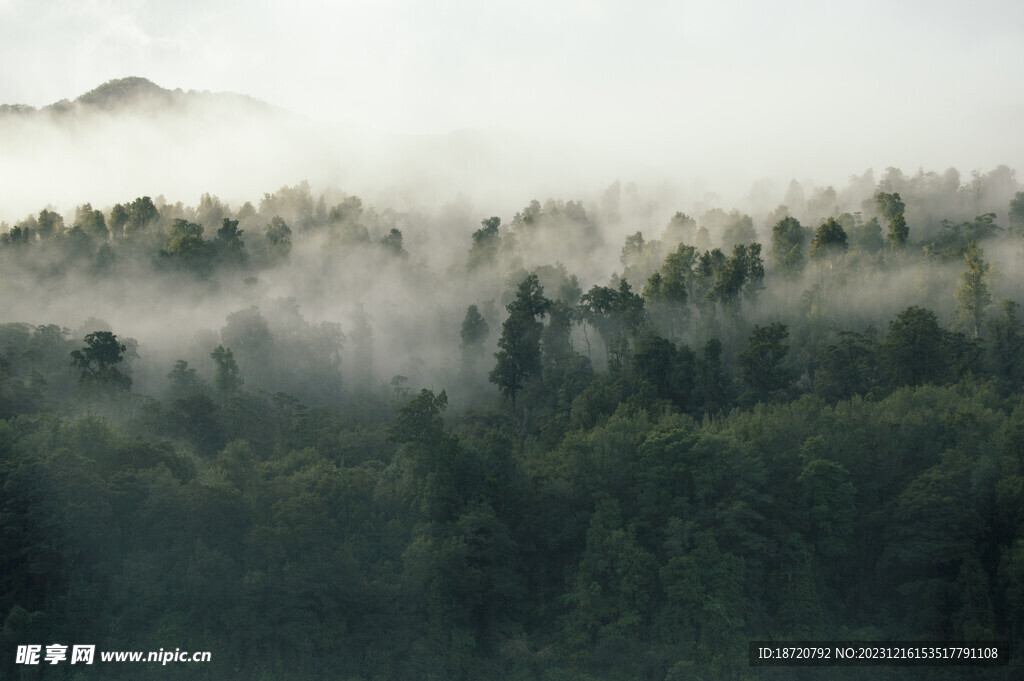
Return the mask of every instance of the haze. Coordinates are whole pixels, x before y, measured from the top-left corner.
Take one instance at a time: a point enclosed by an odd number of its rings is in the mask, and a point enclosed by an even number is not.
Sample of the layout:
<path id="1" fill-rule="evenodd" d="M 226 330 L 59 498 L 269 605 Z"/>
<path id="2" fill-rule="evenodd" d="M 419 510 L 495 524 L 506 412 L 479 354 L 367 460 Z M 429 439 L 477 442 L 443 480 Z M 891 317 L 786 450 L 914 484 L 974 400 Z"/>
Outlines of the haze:
<path id="1" fill-rule="evenodd" d="M 223 0 L 201 3 L 0 0 L 0 57 L 7 66 L 0 75 L 0 101 L 38 106 L 77 96 L 106 81 L 130 75 L 144 76 L 166 88 L 240 92 L 348 134 L 438 135 L 466 129 L 525 135 L 530 144 L 585 148 L 610 161 L 584 180 L 598 182 L 625 175 L 682 180 L 705 177 L 717 191 L 740 191 L 758 178 L 774 177 L 782 187 L 794 176 L 837 185 L 866 168 L 989 170 L 1002 163 L 1018 169 L 1024 156 L 1024 89 L 1024 5 L 1016 1 L 960 2 L 862 2 L 828 6 L 814 2 L 572 2 L 553 6 L 538 2 L 344 2 L 240 3 Z M 273 187 L 254 186 L 252 199 Z"/>

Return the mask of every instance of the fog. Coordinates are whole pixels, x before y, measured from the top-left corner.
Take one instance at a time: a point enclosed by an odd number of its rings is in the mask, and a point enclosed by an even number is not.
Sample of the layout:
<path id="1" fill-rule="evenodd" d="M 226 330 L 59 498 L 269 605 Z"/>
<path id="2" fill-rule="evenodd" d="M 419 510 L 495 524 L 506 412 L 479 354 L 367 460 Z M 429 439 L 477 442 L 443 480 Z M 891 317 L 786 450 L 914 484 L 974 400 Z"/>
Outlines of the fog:
<path id="1" fill-rule="evenodd" d="M 205 651 L 206 663 L 147 675 L 214 679 L 777 678 L 748 658 L 749 641 L 862 641 L 863 650 L 907 653 L 881 662 L 1003 663 L 1006 680 L 1024 659 L 1024 535 L 1024 319 L 1024 2 L 1009 0 L 825 3 L 808 0 L 489 2 L 382 0 L 169 3 L 156 0 L 0 0 L 0 650 L 0 678 L 34 678 L 31 664 L 76 663 L 94 646 L 97 664 L 70 667 L 75 679 L 138 678 L 131 651 Z"/>
<path id="2" fill-rule="evenodd" d="M 0 102 L 40 107 L 79 95 L 106 81 L 137 74 L 170 89 L 244 93 L 298 117 L 288 131 L 267 132 L 262 118 L 236 112 L 199 125 L 191 117 L 150 127 L 121 120 L 96 123 L 106 134 L 47 130 L 4 132 L 1 154 L 6 203 L 38 189 L 42 177 L 55 177 L 68 194 L 34 194 L 31 204 L 1 207 L 8 222 L 45 203 L 108 202 L 97 193 L 118 185 L 127 194 L 159 193 L 187 203 L 206 190 L 239 204 L 271 188 L 308 179 L 318 190 L 334 185 L 378 203 L 371 191 L 388 192 L 390 206 L 409 198 L 439 204 L 463 193 L 491 211 L 514 210 L 524 196 L 576 197 L 615 180 L 705 185 L 731 202 L 764 177 L 785 184 L 793 177 L 835 187 L 868 168 L 989 170 L 1001 164 L 1018 167 L 1024 151 L 1018 123 L 1024 112 L 1024 94 L 1012 86 L 1024 79 L 1024 17 L 1019 3 L 1001 0 L 976 3 L 872 2 L 827 5 L 799 0 L 768 6 L 748 1 L 631 4 L 599 0 L 552 8 L 538 3 L 500 2 L 474 8 L 458 2 L 356 2 L 328 6 L 307 0 L 239 13 L 236 4 L 222 0 L 187 9 L 150 2 L 125 3 L 0 2 L 0 58 L 24 66 L 0 73 Z M 147 152 L 150 164 L 133 163 L 127 148 Z M 95 158 L 93 165 L 79 163 L 80 153 Z"/>
<path id="3" fill-rule="evenodd" d="M 839 326 L 880 325 L 908 303 L 928 304 L 950 319 L 960 260 L 916 255 L 952 226 L 989 213 L 1004 231 L 1024 149 L 1019 127 L 1024 95 L 1006 85 L 1021 80 L 1024 20 L 1019 3 L 993 1 L 967 6 L 870 3 L 843 7 L 793 1 L 772 10 L 747 2 L 629 5 L 613 2 L 580 3 L 554 11 L 535 3 L 499 3 L 480 10 L 457 3 L 352 3 L 330 9 L 308 1 L 243 13 L 227 1 L 184 10 L 149 2 L 126 5 L 0 2 L 0 57 L 30 66 L 0 75 L 0 179 L 0 232 L 31 223 L 49 208 L 71 229 L 79 207 L 88 204 L 111 221 L 113 207 L 151 196 L 161 216 L 132 241 L 109 237 L 114 259 L 98 261 L 99 241 L 43 249 L 4 258 L 5 321 L 61 325 L 76 333 L 92 317 L 140 343 L 133 370 L 137 388 L 159 395 L 172 362 L 180 357 L 206 372 L 229 315 L 256 306 L 276 339 L 293 326 L 341 325 L 344 386 L 385 385 L 395 373 L 441 388 L 462 372 L 458 328 L 468 305 L 479 305 L 490 325 L 489 359 L 517 279 L 540 268 L 549 289 L 574 276 L 581 292 L 625 278 L 638 294 L 679 242 L 665 233 L 677 211 L 694 218 L 698 230 L 686 236 L 698 252 L 759 242 L 768 273 L 766 292 L 743 308 L 745 324 L 798 315 L 815 284 Z M 914 255 L 881 268 L 852 252 L 840 265 L 810 264 L 797 280 L 777 277 L 771 251 L 773 225 L 790 214 L 811 232 L 826 218 L 847 214 L 856 227 L 873 217 L 876 192 L 898 192 L 904 199 Z M 222 219 L 237 217 L 249 259 L 245 266 L 206 265 L 200 276 L 160 259 L 175 218 L 200 224 L 211 243 Z M 987 241 L 993 291 L 1010 296 L 1021 279 L 1018 245 Z M 497 245 L 484 263 L 472 263 L 473 234 L 492 216 L 502 219 Z M 274 255 L 265 230 L 279 216 L 292 230 L 291 252 Z M 700 344 L 709 334 L 692 311 L 675 341 Z M 250 384 L 273 391 L 283 379 L 269 373 Z M 626 237 L 640 233 L 643 246 L 627 259 Z M 360 206 L 332 219 L 328 214 L 355 196 Z M 401 256 L 385 243 L 392 228 L 401 233 Z M 483 359 L 475 383 L 487 386 Z"/>
<path id="4" fill-rule="evenodd" d="M 955 324 L 954 295 L 963 258 L 922 256 L 920 247 L 942 236 L 945 221 L 954 226 L 992 212 L 998 229 L 984 244 L 995 299 L 1017 296 L 1022 269 L 1020 241 L 1006 235 L 1010 202 L 1020 188 L 1014 169 L 1002 165 L 978 172 L 852 168 L 835 186 L 784 176 L 721 188 L 707 178 L 670 177 L 625 156 L 493 130 L 422 136 L 337 130 L 243 96 L 163 90 L 145 80 L 109 83 L 79 99 L 37 111 L 7 110 L 0 118 L 5 151 L 0 181 L 12 190 L 3 204 L 5 227 L 30 229 L 46 206 L 62 215 L 66 231 L 76 224 L 78 208 L 87 202 L 113 224 L 113 206 L 152 196 L 160 216 L 136 233 L 73 242 L 66 235 L 28 250 L 6 249 L 3 275 L 7 301 L 1 321 L 64 326 L 77 341 L 98 324 L 136 342 L 132 370 L 137 391 L 162 397 L 173 362 L 182 359 L 210 379 L 212 349 L 234 342 L 243 378 L 251 388 L 295 393 L 307 401 L 333 399 L 356 390 L 386 391 L 394 376 L 404 376 L 411 385 L 448 389 L 457 400 L 499 399 L 486 377 L 512 292 L 528 272 L 538 272 L 548 296 L 574 305 L 581 293 L 625 279 L 638 294 L 680 242 L 729 254 L 736 243 L 760 243 L 767 270 L 766 291 L 743 305 L 741 323 L 722 315 L 706 324 L 691 300 L 685 324 L 669 336 L 697 348 L 714 335 L 726 338 L 727 361 L 743 348 L 749 324 L 820 319 L 830 330 L 880 328 L 907 305 L 929 306 L 949 325 Z M 796 217 L 810 234 L 827 218 L 845 216 L 858 226 L 876 215 L 874 195 L 897 191 L 904 199 L 914 249 L 896 264 L 856 249 L 838 262 L 809 263 L 798 279 L 780 277 L 772 252 L 772 227 L 785 216 Z M 206 242 L 212 242 L 223 219 L 238 218 L 247 262 L 190 264 L 163 256 L 175 218 L 202 225 Z M 485 347 L 469 365 L 460 347 L 460 326 L 468 305 L 478 305 L 490 328 Z M 299 355 L 314 353 L 311 344 L 341 359 L 332 388 L 316 387 L 317 366 L 292 371 Z M 593 328 L 578 324 L 572 341 L 599 369 L 607 360 Z M 276 217 L 291 229 L 290 251 L 276 253 L 266 231 Z M 491 216 L 501 220 L 490 251 L 476 249 L 473 236 Z M 694 219 L 683 232 L 672 232 L 670 222 L 679 211 Z M 114 256 L 99 256 L 105 242 Z"/>

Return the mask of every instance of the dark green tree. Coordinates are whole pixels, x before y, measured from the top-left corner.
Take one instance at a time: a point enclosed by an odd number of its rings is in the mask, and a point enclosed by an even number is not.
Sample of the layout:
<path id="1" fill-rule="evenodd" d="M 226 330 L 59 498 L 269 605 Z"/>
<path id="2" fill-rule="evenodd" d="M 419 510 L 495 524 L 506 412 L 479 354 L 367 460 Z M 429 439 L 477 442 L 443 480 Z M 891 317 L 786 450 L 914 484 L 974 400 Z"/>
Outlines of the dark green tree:
<path id="1" fill-rule="evenodd" d="M 864 252 L 873 254 L 879 252 L 884 246 L 884 241 L 882 238 L 882 229 L 877 217 L 873 217 L 862 225 L 856 233 L 854 241 L 854 247 Z"/>
<path id="2" fill-rule="evenodd" d="M 1024 326 L 1019 316 L 1019 305 L 1014 301 L 1008 299 L 1001 301 L 1000 305 L 1004 316 L 990 321 L 986 347 L 987 361 L 989 369 L 1003 386 L 1010 390 L 1019 390 L 1024 380 Z"/>
<path id="3" fill-rule="evenodd" d="M 41 239 L 50 239 L 62 235 L 64 228 L 64 221 L 62 216 L 55 212 L 44 209 L 39 214 L 37 222 L 37 233 Z"/>
<path id="4" fill-rule="evenodd" d="M 833 259 L 839 255 L 846 252 L 848 248 L 847 234 L 840 224 L 833 218 L 828 218 L 817 230 L 812 241 L 810 258 L 823 258 Z"/>
<path id="5" fill-rule="evenodd" d="M 693 352 L 685 345 L 679 349 L 668 340 L 646 330 L 638 336 L 630 359 L 632 368 L 641 384 L 641 389 L 649 387 L 658 399 L 671 401 L 683 411 L 690 411 L 694 389 L 695 359 Z"/>
<path id="6" fill-rule="evenodd" d="M 108 331 L 96 331 L 85 336 L 86 347 L 71 352 L 72 366 L 79 371 L 79 384 L 84 387 L 94 387 L 109 393 L 130 390 L 132 379 L 119 369 L 118 365 L 123 362 L 127 347 L 118 341 L 116 336 Z"/>
<path id="7" fill-rule="evenodd" d="M 708 340 L 703 349 L 702 355 L 698 364 L 695 391 L 698 409 L 710 414 L 716 414 L 725 409 L 731 402 L 733 395 L 731 381 L 722 364 L 722 345 L 720 339 L 713 338 Z"/>
<path id="8" fill-rule="evenodd" d="M 498 342 L 499 350 L 495 355 L 498 362 L 489 375 L 490 381 L 496 384 L 501 392 L 511 399 L 514 408 L 517 394 L 523 387 L 527 379 L 540 373 L 542 367 L 540 342 L 543 324 L 537 317 L 543 318 L 547 312 L 550 302 L 543 294 L 543 289 L 536 275 L 532 274 L 525 278 L 518 287 L 515 299 L 506 306 L 509 315 L 503 325 L 503 330 Z"/>
<path id="9" fill-rule="evenodd" d="M 760 244 L 755 242 L 748 245 L 738 244 L 734 246 L 732 256 L 727 258 L 716 250 L 711 253 L 712 259 L 711 264 L 713 275 L 713 281 L 706 295 L 710 301 L 716 302 L 726 311 L 735 316 L 739 314 L 743 299 L 752 302 L 763 289 L 764 270 Z M 715 258 L 716 253 L 722 257 Z"/>
<path id="10" fill-rule="evenodd" d="M 126 208 L 126 220 L 123 226 L 124 236 L 130 236 L 142 232 L 158 220 L 160 216 L 159 211 L 148 195 L 137 198 L 130 204 Z"/>
<path id="11" fill-rule="evenodd" d="M 171 399 L 185 399 L 194 395 L 207 392 L 205 382 L 197 374 L 196 369 L 190 368 L 186 360 L 177 360 L 172 370 L 167 376 L 170 382 Z"/>
<path id="12" fill-rule="evenodd" d="M 694 269 L 697 264 L 697 253 L 695 247 L 680 243 L 676 251 L 668 254 L 660 271 L 651 275 L 643 291 L 643 296 L 653 318 L 661 321 L 673 338 L 681 335 L 681 324 L 689 315 L 689 304 L 694 283 Z"/>
<path id="13" fill-rule="evenodd" d="M 743 397 L 745 402 L 752 403 L 776 399 L 791 383 L 789 368 L 784 363 L 790 347 L 784 343 L 789 334 L 787 327 L 779 321 L 765 326 L 755 326 L 750 338 L 750 346 L 738 355 L 739 377 L 747 389 Z"/>
<path id="14" fill-rule="evenodd" d="M 889 223 L 888 239 L 893 250 L 899 250 L 906 246 L 909 235 L 909 230 L 904 215 L 905 205 L 898 193 L 890 193 L 880 192 L 875 195 L 876 209 Z"/>
<path id="15" fill-rule="evenodd" d="M 633 292 L 628 282 L 624 279 L 619 281 L 618 288 L 595 286 L 580 298 L 578 306 L 580 318 L 595 328 L 601 336 L 605 344 L 606 354 L 610 361 L 621 361 L 630 339 L 639 329 L 645 318 L 645 311 L 643 298 Z"/>
<path id="16" fill-rule="evenodd" d="M 83 232 L 91 237 L 101 240 L 106 240 L 108 236 L 108 229 L 102 212 L 98 210 L 93 210 L 91 204 L 87 203 L 80 206 L 76 209 L 75 226 L 80 228 Z"/>
<path id="17" fill-rule="evenodd" d="M 238 229 L 239 221 L 224 217 L 217 231 L 214 243 L 214 249 L 218 257 L 222 262 L 233 265 L 244 265 L 248 259 L 248 255 L 245 250 L 245 244 L 241 237 L 244 230 Z"/>
<path id="18" fill-rule="evenodd" d="M 890 223 L 888 235 L 888 239 L 893 250 L 899 250 L 906 246 L 909 236 L 909 228 L 904 217 L 903 213 L 898 213 Z"/>
<path id="19" fill-rule="evenodd" d="M 480 313 L 476 304 L 468 306 L 468 307 L 462 323 L 460 335 L 463 347 L 469 347 L 478 345 L 486 339 L 489 331 L 489 327 L 486 321 Z"/>
<path id="20" fill-rule="evenodd" d="M 221 401 L 221 406 L 226 407 L 231 397 L 233 397 L 241 387 L 243 383 L 238 366 L 230 349 L 220 345 L 210 355 L 216 366 L 216 373 L 214 381 L 215 390 Z"/>
<path id="21" fill-rule="evenodd" d="M 119 203 L 114 205 L 111 210 L 110 217 L 109 226 L 112 233 L 115 237 L 119 237 L 123 236 L 125 227 L 128 223 L 129 217 L 128 208 L 124 205 Z"/>
<path id="22" fill-rule="evenodd" d="M 888 334 L 881 345 L 880 356 L 885 374 L 893 386 L 912 386 L 927 382 L 940 382 L 947 373 L 944 349 L 944 333 L 932 311 L 916 306 L 911 306 L 901 312 L 889 324 Z"/>
<path id="23" fill-rule="evenodd" d="M 472 370 L 478 357 L 482 354 L 483 348 L 489 332 L 489 326 L 475 304 L 468 307 L 461 326 L 461 349 L 467 370 Z"/>
<path id="24" fill-rule="evenodd" d="M 887 220 L 891 222 L 896 216 L 904 213 L 905 205 L 899 193 L 894 193 L 878 192 L 875 196 L 875 205 L 877 213 Z"/>
<path id="25" fill-rule="evenodd" d="M 474 269 L 482 265 L 488 265 L 493 263 L 497 255 L 498 247 L 500 243 L 499 228 L 501 221 L 500 217 L 491 217 L 481 221 L 482 227 L 472 234 L 472 245 L 469 258 L 469 269 Z"/>
<path id="26" fill-rule="evenodd" d="M 820 356 L 814 376 L 815 391 L 824 398 L 831 401 L 850 398 L 856 394 L 864 395 L 878 382 L 878 350 L 873 328 L 866 333 L 840 332 L 837 342 L 827 346 Z"/>
<path id="27" fill-rule="evenodd" d="M 571 616 L 570 640 L 573 645 L 587 647 L 603 639 L 637 634 L 651 606 L 655 565 L 653 557 L 638 544 L 633 530 L 624 526 L 620 505 L 613 499 L 603 499 L 598 505 L 590 521 L 586 541 L 586 550 L 581 558 L 570 597 L 574 610 Z"/>
<path id="28" fill-rule="evenodd" d="M 772 259 L 775 266 L 787 279 L 794 279 L 800 276 L 806 263 L 804 250 L 807 239 L 807 233 L 799 221 L 792 217 L 786 217 L 774 225 L 772 232 L 773 236 Z"/>
<path id="29" fill-rule="evenodd" d="M 163 249 L 161 255 L 182 266 L 187 268 L 200 275 L 205 275 L 209 273 L 211 268 L 212 244 L 203 239 L 203 226 L 177 217 L 173 222 L 167 236 L 167 240 Z"/>

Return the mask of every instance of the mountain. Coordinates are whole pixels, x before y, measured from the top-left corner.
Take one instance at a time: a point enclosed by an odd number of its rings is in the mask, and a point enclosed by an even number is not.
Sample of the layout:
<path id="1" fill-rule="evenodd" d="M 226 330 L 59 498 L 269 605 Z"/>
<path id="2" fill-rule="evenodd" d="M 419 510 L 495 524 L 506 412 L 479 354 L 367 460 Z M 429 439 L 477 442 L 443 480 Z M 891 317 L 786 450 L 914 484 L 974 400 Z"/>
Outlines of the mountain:
<path id="1" fill-rule="evenodd" d="M 236 205 L 283 186 L 306 180 L 323 185 L 333 181 L 338 155 L 333 145 L 325 144 L 323 132 L 301 117 L 245 95 L 167 89 L 142 77 L 112 80 L 71 100 L 67 99 L 39 108 L 21 105 L 0 106 L 0 183 L 8 194 L 0 208 L 0 222 L 14 222 L 47 206 L 65 213 L 86 202 L 102 208 L 140 196 L 164 196 L 171 202 L 195 203 L 200 195 L 209 191 Z"/>
<path id="2" fill-rule="evenodd" d="M 618 178 L 636 180 L 649 171 L 630 159 L 603 149 L 589 148 L 561 138 L 545 138 L 504 129 L 461 130 L 440 134 L 395 134 L 350 124 L 317 122 L 241 94 L 170 90 L 138 76 L 109 81 L 72 100 L 62 100 L 38 109 L 22 105 L 0 105 L 0 185 L 9 190 L 0 209 L 0 221 L 14 222 L 47 206 L 67 214 L 86 201 L 99 208 L 149 195 L 194 204 L 202 193 L 211 193 L 236 206 L 288 185 L 309 181 L 314 188 L 333 188 L 362 197 L 366 203 L 403 209 L 472 200 L 480 210 L 509 217 L 532 199 L 562 198 L 569 201 L 590 198 Z"/>
<path id="3" fill-rule="evenodd" d="M 29 115 L 38 114 L 65 115 L 83 112 L 105 112 L 114 113 L 143 110 L 151 111 L 221 104 L 246 107 L 262 112 L 281 111 L 255 98 L 235 93 L 212 93 L 205 91 L 170 89 L 164 88 L 145 78 L 133 76 L 109 81 L 72 100 L 64 99 L 45 106 L 40 109 L 22 104 L 0 104 L 0 115 Z"/>

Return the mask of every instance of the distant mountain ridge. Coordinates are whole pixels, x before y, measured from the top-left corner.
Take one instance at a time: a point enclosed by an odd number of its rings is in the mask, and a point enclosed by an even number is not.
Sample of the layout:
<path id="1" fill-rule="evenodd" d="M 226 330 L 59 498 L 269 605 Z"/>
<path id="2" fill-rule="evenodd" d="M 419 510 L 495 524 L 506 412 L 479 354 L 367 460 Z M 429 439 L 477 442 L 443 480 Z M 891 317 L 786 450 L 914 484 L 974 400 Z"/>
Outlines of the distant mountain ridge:
<path id="1" fill-rule="evenodd" d="M 65 114 L 81 110 L 116 112 L 142 107 L 151 108 L 168 108 L 176 106 L 186 106 L 193 103 L 214 101 L 248 106 L 268 112 L 277 108 L 250 96 L 233 93 L 213 93 L 206 91 L 184 90 L 178 89 L 172 90 L 164 88 L 143 77 L 134 76 L 111 80 L 81 95 L 74 100 L 63 99 L 38 109 L 24 104 L 0 104 L 0 114 L 32 115 L 40 113 Z"/>

